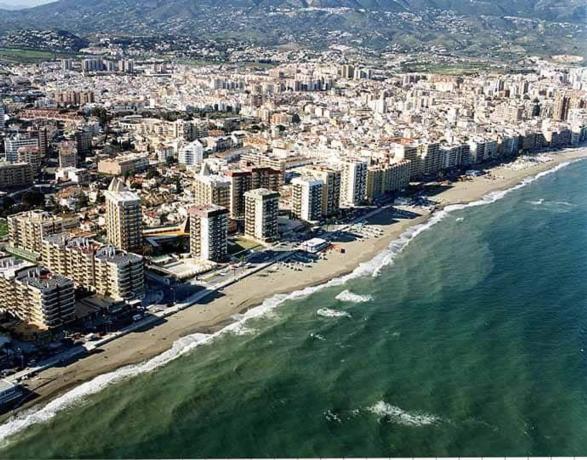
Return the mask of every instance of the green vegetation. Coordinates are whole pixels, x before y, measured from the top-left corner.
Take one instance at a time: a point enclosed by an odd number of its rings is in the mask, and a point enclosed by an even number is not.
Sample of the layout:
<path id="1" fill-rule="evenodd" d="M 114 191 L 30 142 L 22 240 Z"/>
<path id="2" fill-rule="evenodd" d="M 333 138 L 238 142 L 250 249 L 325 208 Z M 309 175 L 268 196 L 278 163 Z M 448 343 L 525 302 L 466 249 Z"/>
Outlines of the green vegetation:
<path id="1" fill-rule="evenodd" d="M 0 219 L 0 239 L 8 234 L 8 224 L 6 220 L 4 219 Z"/>
<path id="2" fill-rule="evenodd" d="M 218 65 L 222 62 L 217 61 L 207 60 L 200 60 L 194 59 L 185 58 L 181 59 L 178 59 L 177 62 L 179 64 L 186 65 L 194 67 L 203 67 L 213 65 Z"/>
<path id="3" fill-rule="evenodd" d="M 229 241 L 229 245 L 228 250 L 230 254 L 235 254 L 243 251 L 257 248 L 262 246 L 258 242 L 247 239 L 239 237 Z"/>
<path id="4" fill-rule="evenodd" d="M 431 73 L 449 75 L 469 75 L 481 72 L 493 71 L 494 72 L 504 72 L 504 68 L 497 67 L 485 62 L 470 61 L 472 62 L 444 63 L 418 62 L 411 62 L 402 64 L 402 71 L 406 72 L 423 73 Z"/>
<path id="5" fill-rule="evenodd" d="M 0 48 L 0 61 L 6 61 L 10 63 L 16 63 L 29 64 L 41 62 L 49 60 L 57 59 L 69 56 L 70 55 L 43 50 L 24 49 L 14 48 Z"/>

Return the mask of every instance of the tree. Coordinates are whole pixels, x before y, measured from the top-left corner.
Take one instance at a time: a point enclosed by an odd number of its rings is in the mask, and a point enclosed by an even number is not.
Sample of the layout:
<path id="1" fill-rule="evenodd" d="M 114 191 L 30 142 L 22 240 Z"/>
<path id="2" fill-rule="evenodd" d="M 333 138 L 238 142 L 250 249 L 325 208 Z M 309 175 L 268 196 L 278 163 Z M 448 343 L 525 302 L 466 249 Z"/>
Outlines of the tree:
<path id="1" fill-rule="evenodd" d="M 37 191 L 26 191 L 22 196 L 22 204 L 29 208 L 41 206 L 45 204 L 45 195 Z"/>
<path id="2" fill-rule="evenodd" d="M 85 208 L 89 205 L 89 201 L 88 197 L 85 193 L 81 193 L 78 200 L 78 208 L 80 209 Z"/>
<path id="3" fill-rule="evenodd" d="M 147 171 L 146 176 L 147 179 L 151 179 L 160 177 L 161 175 L 157 169 L 156 168 L 152 168 Z"/>

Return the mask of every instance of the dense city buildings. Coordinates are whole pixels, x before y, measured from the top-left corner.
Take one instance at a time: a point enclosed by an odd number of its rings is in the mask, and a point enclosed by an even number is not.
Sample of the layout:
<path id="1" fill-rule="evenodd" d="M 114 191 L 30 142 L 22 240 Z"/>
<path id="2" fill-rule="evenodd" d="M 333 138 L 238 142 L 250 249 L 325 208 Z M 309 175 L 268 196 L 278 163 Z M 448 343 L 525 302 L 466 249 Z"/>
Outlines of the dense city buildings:
<path id="1" fill-rule="evenodd" d="M 535 58 L 524 59 L 508 71 L 496 66 L 465 75 L 407 71 L 406 64 L 429 57 L 424 53 L 412 56 L 393 51 L 381 56 L 360 51 L 352 56 L 337 48 L 313 53 L 257 48 L 233 51 L 235 57 L 222 65 L 191 66 L 161 59 L 141 59 L 109 41 L 108 47 L 63 60 L 7 67 L 6 76 L 0 76 L 0 149 L 0 198 L 5 208 L 7 240 L 1 248 L 12 255 L 0 257 L 0 301 L 12 307 L 3 310 L 23 322 L 57 330 L 85 311 L 86 305 L 69 311 L 70 291 L 108 317 L 113 306 L 130 309 L 137 316 L 154 303 L 173 304 L 184 282 L 208 288 L 200 275 L 219 283 L 255 267 L 254 256 L 269 260 L 281 251 L 319 252 L 331 246 L 328 228 L 341 229 L 353 217 L 409 199 L 426 203 L 425 184 L 438 181 L 464 181 L 494 164 L 542 156 L 562 148 L 578 146 L 587 140 L 587 72 L 582 68 Z M 32 299 L 33 311 L 26 310 L 15 296 L 17 284 Z M 47 302 L 47 294 L 63 299 L 54 307 Z"/>

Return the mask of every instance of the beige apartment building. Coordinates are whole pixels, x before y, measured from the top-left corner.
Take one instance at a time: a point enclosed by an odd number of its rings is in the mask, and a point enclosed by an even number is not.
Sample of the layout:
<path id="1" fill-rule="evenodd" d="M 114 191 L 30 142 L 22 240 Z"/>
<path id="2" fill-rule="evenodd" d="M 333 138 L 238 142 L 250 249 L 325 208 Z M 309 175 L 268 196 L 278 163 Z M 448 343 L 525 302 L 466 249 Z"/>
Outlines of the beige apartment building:
<path id="1" fill-rule="evenodd" d="M 113 176 L 123 176 L 144 171 L 149 167 L 148 155 L 130 153 L 132 154 L 122 155 L 116 158 L 100 160 L 98 163 L 98 173 Z"/>
<path id="2" fill-rule="evenodd" d="M 10 244 L 14 247 L 36 254 L 41 254 L 42 250 L 42 242 L 44 237 L 58 233 L 62 233 L 66 227 L 70 226 L 78 219 L 65 219 L 59 216 L 55 216 L 48 212 L 38 210 L 34 210 L 13 215 L 8 217 L 9 237 Z"/>
<path id="3" fill-rule="evenodd" d="M 27 323 L 42 329 L 51 329 L 65 325 L 75 319 L 75 297 L 74 284 L 70 279 L 54 273 L 43 267 L 35 266 L 12 257 L 0 258 L 0 299 L 2 311 L 12 314 Z"/>
<path id="4" fill-rule="evenodd" d="M 52 271 L 72 279 L 77 286 L 91 292 L 117 300 L 130 300 L 141 298 L 144 294 L 144 262 L 141 256 L 116 249 L 112 246 L 104 245 L 86 238 L 73 237 L 66 234 L 48 236 L 43 242 L 42 261 Z"/>
<path id="5" fill-rule="evenodd" d="M 409 160 L 398 160 L 369 166 L 367 173 L 366 197 L 369 202 L 373 202 L 374 199 L 386 193 L 396 192 L 407 187 L 409 185 L 411 170 Z"/>
<path id="6" fill-rule="evenodd" d="M 105 194 L 106 202 L 106 226 L 108 242 L 117 248 L 126 251 L 140 251 L 142 248 L 142 213 L 140 199 L 138 195 L 130 191 L 126 188 L 121 180 L 114 178 Z"/>
<path id="7" fill-rule="evenodd" d="M 193 185 L 193 190 L 195 198 L 195 204 L 201 206 L 212 204 L 228 208 L 230 205 L 230 196 L 231 182 L 229 178 L 218 175 L 206 175 L 200 174 L 195 177 Z"/>

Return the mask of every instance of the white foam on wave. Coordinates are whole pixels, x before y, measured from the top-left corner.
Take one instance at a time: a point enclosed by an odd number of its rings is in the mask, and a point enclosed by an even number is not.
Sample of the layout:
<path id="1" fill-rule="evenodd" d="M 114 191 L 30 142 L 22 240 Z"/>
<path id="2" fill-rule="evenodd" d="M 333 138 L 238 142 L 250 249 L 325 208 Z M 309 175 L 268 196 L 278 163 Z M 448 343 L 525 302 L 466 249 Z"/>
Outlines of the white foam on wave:
<path id="1" fill-rule="evenodd" d="M 326 308 L 322 308 L 317 311 L 317 315 L 328 318 L 336 318 L 345 317 L 349 318 L 351 317 L 350 313 L 343 311 Z"/>
<path id="2" fill-rule="evenodd" d="M 361 264 L 353 271 L 347 275 L 332 279 L 321 285 L 306 288 L 286 294 L 277 294 L 267 299 L 260 305 L 247 311 L 238 321 L 213 334 L 195 334 L 178 339 L 169 350 L 145 362 L 123 367 L 117 370 L 98 376 L 91 380 L 78 386 L 43 406 L 36 406 L 13 417 L 0 426 L 0 443 L 4 444 L 8 438 L 32 425 L 48 421 L 58 413 L 71 407 L 88 397 L 99 392 L 108 386 L 144 373 L 150 372 L 165 365 L 199 346 L 210 342 L 228 332 L 233 332 L 241 328 L 243 323 L 251 319 L 264 316 L 286 301 L 303 298 L 324 289 L 343 285 L 350 280 L 370 275 L 378 276 L 382 268 L 392 263 L 394 258 L 418 235 L 438 223 L 453 211 L 492 203 L 504 197 L 512 191 L 525 186 L 546 175 L 551 174 L 578 160 L 559 164 L 550 170 L 538 174 L 507 190 L 488 194 L 482 200 L 460 205 L 452 205 L 434 213 L 426 223 L 414 226 L 407 230 L 396 240 L 390 243 L 388 249 L 375 256 L 371 261 Z"/>
<path id="3" fill-rule="evenodd" d="M 321 341 L 326 341 L 326 338 L 323 336 L 317 333 L 310 333 L 309 336 L 314 339 Z"/>
<path id="4" fill-rule="evenodd" d="M 332 410 L 328 410 L 324 412 L 324 416 L 327 421 L 337 423 L 339 424 L 343 422 L 342 421 L 340 417 L 335 411 Z"/>
<path id="5" fill-rule="evenodd" d="M 536 206 L 541 205 L 543 204 L 545 200 L 541 198 L 541 199 L 533 201 L 529 201 L 529 203 Z"/>
<path id="6" fill-rule="evenodd" d="M 420 412 L 411 412 L 405 411 L 384 401 L 380 401 L 367 409 L 377 416 L 381 420 L 388 420 L 388 421 L 406 426 L 419 427 L 436 424 L 442 421 L 441 418 L 431 414 Z"/>
<path id="7" fill-rule="evenodd" d="M 534 206 L 535 209 L 539 209 L 545 211 L 555 213 L 567 213 L 572 211 L 578 205 L 565 201 L 549 201 L 542 199 L 535 201 L 529 201 L 528 203 Z"/>
<path id="8" fill-rule="evenodd" d="M 357 303 L 363 303 L 371 301 L 374 298 L 370 295 L 362 295 L 356 294 L 349 290 L 345 290 L 339 294 L 334 298 L 340 301 L 346 302 Z"/>

